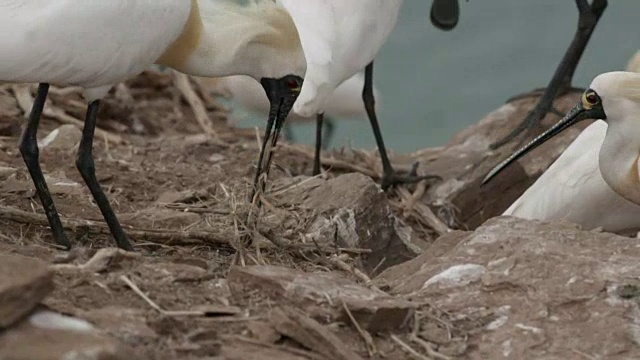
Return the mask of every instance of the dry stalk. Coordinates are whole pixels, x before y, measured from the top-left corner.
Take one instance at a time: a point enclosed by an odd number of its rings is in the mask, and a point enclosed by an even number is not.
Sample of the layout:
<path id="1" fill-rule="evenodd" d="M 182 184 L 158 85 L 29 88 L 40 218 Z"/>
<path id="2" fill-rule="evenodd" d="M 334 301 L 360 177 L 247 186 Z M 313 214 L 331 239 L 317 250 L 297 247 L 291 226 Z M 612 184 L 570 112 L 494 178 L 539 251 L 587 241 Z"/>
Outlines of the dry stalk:
<path id="1" fill-rule="evenodd" d="M 345 300 L 341 300 L 343 308 L 354 326 L 359 334 L 362 338 L 365 344 L 368 354 L 370 358 L 376 355 L 378 352 L 377 348 L 370 333 L 363 329 L 357 321 L 344 301 Z"/>

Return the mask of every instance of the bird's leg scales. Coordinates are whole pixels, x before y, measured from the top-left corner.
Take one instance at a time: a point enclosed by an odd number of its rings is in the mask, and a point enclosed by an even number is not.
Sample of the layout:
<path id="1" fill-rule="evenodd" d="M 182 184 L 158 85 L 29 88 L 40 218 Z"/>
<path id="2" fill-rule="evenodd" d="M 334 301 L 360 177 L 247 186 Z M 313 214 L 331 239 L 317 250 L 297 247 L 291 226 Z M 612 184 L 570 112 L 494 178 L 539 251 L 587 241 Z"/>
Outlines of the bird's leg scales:
<path id="1" fill-rule="evenodd" d="M 27 124 L 21 136 L 19 143 L 19 149 L 25 163 L 30 174 L 44 210 L 55 240 L 58 244 L 70 249 L 71 245 L 67 239 L 57 210 L 51 196 L 39 163 L 39 151 L 37 141 L 37 133 L 39 122 L 45 103 L 49 88 L 49 84 L 41 83 L 38 89 Z"/>
<path id="2" fill-rule="evenodd" d="M 365 69 L 365 82 L 363 92 L 363 100 L 377 144 L 383 168 L 383 175 L 381 181 L 381 186 L 384 191 L 395 185 L 415 183 L 424 180 L 440 180 L 440 177 L 431 175 L 417 176 L 414 174 L 417 170 L 415 163 L 411 175 L 399 175 L 393 168 L 389 160 L 375 111 L 375 100 L 373 92 L 373 61 Z"/>
<path id="3" fill-rule="evenodd" d="M 503 138 L 490 145 L 490 149 L 495 149 L 509 142 L 526 130 L 532 130 L 552 108 L 554 99 L 559 95 L 562 89 L 570 89 L 573 75 L 581 57 L 595 28 L 607 5 L 607 0 L 594 0 L 591 4 L 586 0 L 575 0 L 579 13 L 579 19 L 577 29 L 573 39 L 563 58 L 557 68 L 550 82 L 536 106 L 516 128 Z"/>
<path id="4" fill-rule="evenodd" d="M 104 218 L 119 248 L 129 251 L 133 251 L 133 248 L 128 237 L 122 228 L 106 196 L 100 186 L 95 173 L 95 167 L 92 152 L 96 121 L 96 116 L 99 109 L 100 100 L 96 100 L 89 103 L 84 126 L 76 160 L 76 166 L 90 191 Z"/>

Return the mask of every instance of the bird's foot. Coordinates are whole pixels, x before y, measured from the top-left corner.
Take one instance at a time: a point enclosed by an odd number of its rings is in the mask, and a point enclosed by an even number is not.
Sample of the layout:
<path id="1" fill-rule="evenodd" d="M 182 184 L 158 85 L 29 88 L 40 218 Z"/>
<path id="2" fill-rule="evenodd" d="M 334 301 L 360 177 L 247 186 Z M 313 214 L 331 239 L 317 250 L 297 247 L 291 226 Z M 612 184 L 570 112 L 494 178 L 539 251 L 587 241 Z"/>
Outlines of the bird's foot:
<path id="1" fill-rule="evenodd" d="M 396 185 L 411 184 L 419 182 L 423 180 L 427 180 L 431 183 L 434 183 L 443 179 L 439 176 L 435 175 L 417 175 L 417 168 L 419 163 L 417 162 L 413 164 L 412 169 L 408 175 L 399 175 L 393 170 L 384 173 L 381 180 L 381 188 L 385 191 Z"/>

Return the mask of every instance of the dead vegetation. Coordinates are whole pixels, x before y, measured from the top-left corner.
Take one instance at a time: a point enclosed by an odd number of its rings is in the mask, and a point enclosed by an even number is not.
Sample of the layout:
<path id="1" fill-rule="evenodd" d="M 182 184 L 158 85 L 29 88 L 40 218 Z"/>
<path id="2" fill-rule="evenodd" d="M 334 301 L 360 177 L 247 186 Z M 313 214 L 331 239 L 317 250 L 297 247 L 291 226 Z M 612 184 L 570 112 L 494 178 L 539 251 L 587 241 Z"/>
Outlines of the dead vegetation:
<path id="1" fill-rule="evenodd" d="M 438 346 L 418 337 L 419 324 L 433 320 L 420 314 L 434 311 L 426 304 L 412 304 L 385 294 L 369 277 L 395 263 L 382 259 L 372 273 L 362 269 L 363 258 L 377 251 L 337 238 L 353 236 L 370 222 L 396 215 L 415 225 L 409 238 L 425 244 L 448 228 L 420 201 L 428 184 L 419 184 L 413 189 L 399 189 L 387 198 L 368 177 L 380 177 L 379 159 L 371 150 L 339 149 L 322 159 L 329 169 L 320 178 L 303 177 L 311 171 L 312 150 L 305 146 L 283 143 L 277 151 L 270 191 L 261 195 L 264 206 L 258 210 L 246 201 L 260 137 L 258 129 L 236 129 L 227 124 L 227 112 L 198 80 L 179 75 L 149 72 L 116 87 L 101 108 L 95 146 L 97 174 L 126 230 L 133 240 L 139 253 L 129 254 L 113 249 L 108 230 L 73 164 L 85 106 L 78 89 L 52 87 L 39 132 L 41 143 L 41 162 L 67 233 L 77 247 L 67 253 L 56 249 L 29 177 L 16 146 L 22 120 L 32 106 L 34 85 L 7 85 L 0 87 L 0 199 L 1 251 L 39 258 L 52 264 L 54 291 L 42 299 L 49 309 L 88 320 L 146 358 L 168 359 L 219 356 L 226 359 L 311 359 L 404 358 L 404 352 L 449 358 L 438 352 Z M 252 278 L 233 277 L 233 264 L 284 268 L 295 278 L 308 272 L 330 275 L 326 292 L 314 295 L 319 306 L 312 317 L 306 312 L 308 299 L 287 294 L 269 295 L 270 290 L 258 291 L 259 286 L 245 288 Z M 365 174 L 357 181 L 369 191 L 352 198 L 359 205 L 331 204 L 321 211 L 311 205 L 326 188 L 314 196 L 308 195 L 339 175 L 354 172 Z M 343 299 L 337 290 L 340 282 L 365 294 Z M 386 210 L 369 219 L 369 206 L 380 205 Z M 240 244 L 249 236 L 255 245 L 245 251 Z M 347 212 L 362 225 L 340 220 Z M 373 294 L 382 300 L 364 299 Z M 402 225 L 390 223 L 386 230 Z"/>
<path id="2" fill-rule="evenodd" d="M 478 185 L 485 172 L 511 148 L 491 153 L 486 147 L 524 115 L 537 99 L 524 99 L 516 105 L 506 105 L 454 137 L 446 147 L 425 149 L 409 155 L 393 155 L 394 167 L 407 171 L 419 160 L 418 172 L 441 176 L 443 180 L 434 184 L 424 182 L 383 193 L 375 182 L 381 173 L 377 152 L 344 148 L 323 153 L 324 174 L 310 178 L 313 154 L 309 146 L 280 142 L 266 193 L 260 194 L 263 205 L 259 210 L 247 201 L 261 135 L 259 130 L 234 128 L 225 109 L 199 80 L 165 73 L 147 72 L 116 87 L 102 103 L 95 146 L 97 175 L 123 225 L 135 244 L 137 252 L 130 254 L 114 249 L 106 225 L 73 164 L 86 104 L 77 89 L 51 89 L 39 133 L 41 163 L 65 229 L 75 248 L 66 253 L 54 245 L 47 223 L 16 145 L 24 116 L 28 113 L 35 87 L 31 85 L 0 85 L 0 255 L 12 258 L 2 263 L 42 260 L 17 277 L 10 267 L 0 268 L 0 313 L 29 314 L 43 306 L 55 312 L 84 319 L 101 331 L 81 341 L 62 330 L 35 331 L 25 320 L 0 337 L 0 354 L 46 337 L 75 350 L 98 343 L 102 352 L 114 358 L 183 359 L 452 359 L 483 349 L 481 330 L 498 316 L 495 309 L 446 309 L 421 295 L 421 285 L 412 293 L 402 292 L 397 279 L 409 279 L 422 266 L 410 260 L 419 256 L 433 262 L 465 234 L 450 229 L 471 229 L 503 211 L 560 153 L 580 130 L 574 129 L 542 146 L 537 154 L 509 168 L 501 179 L 482 189 Z M 574 101 L 570 96 L 558 102 L 560 110 L 571 105 Z M 30 291 L 13 284 L 20 279 Z M 33 353 L 21 358 L 40 359 Z M 253 246 L 242 246 L 249 238 Z M 423 285 L 428 277 L 416 281 Z"/>

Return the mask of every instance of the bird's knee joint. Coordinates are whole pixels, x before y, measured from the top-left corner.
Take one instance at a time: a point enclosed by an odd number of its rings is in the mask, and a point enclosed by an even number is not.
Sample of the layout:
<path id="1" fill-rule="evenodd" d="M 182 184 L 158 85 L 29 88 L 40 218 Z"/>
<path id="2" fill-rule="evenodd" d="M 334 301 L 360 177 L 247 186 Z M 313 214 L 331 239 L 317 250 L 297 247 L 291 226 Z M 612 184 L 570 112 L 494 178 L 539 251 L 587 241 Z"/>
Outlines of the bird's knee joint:
<path id="1" fill-rule="evenodd" d="M 95 171 L 95 168 L 93 160 L 89 157 L 84 156 L 80 155 L 76 160 L 76 164 L 75 162 L 76 167 L 81 174 L 89 174 Z"/>
<path id="2" fill-rule="evenodd" d="M 23 157 L 23 158 L 32 160 L 34 159 L 38 159 L 39 155 L 39 149 L 37 145 L 37 142 L 33 139 L 27 139 L 20 142 L 19 146 L 19 150 Z"/>

